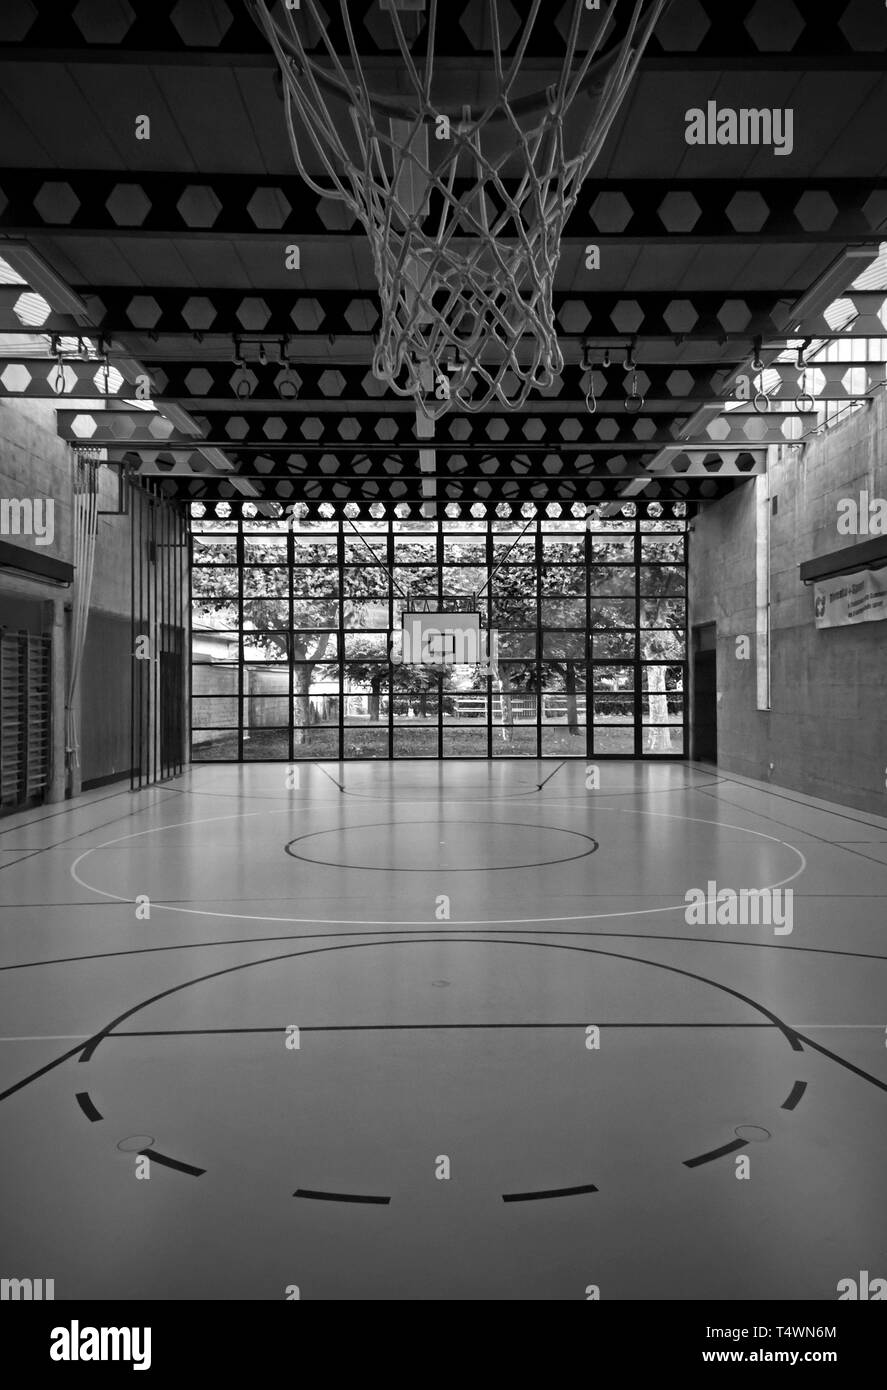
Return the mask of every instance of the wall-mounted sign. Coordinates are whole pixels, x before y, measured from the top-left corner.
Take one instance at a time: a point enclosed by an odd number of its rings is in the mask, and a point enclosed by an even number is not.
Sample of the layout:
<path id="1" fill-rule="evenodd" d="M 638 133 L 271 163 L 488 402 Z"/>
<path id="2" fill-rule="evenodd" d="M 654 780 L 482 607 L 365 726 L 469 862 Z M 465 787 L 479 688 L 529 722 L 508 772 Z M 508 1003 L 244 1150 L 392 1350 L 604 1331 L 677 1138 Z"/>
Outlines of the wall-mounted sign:
<path id="1" fill-rule="evenodd" d="M 887 568 L 876 570 L 865 570 L 824 580 L 814 585 L 814 609 L 816 629 L 821 629 L 887 619 Z"/>

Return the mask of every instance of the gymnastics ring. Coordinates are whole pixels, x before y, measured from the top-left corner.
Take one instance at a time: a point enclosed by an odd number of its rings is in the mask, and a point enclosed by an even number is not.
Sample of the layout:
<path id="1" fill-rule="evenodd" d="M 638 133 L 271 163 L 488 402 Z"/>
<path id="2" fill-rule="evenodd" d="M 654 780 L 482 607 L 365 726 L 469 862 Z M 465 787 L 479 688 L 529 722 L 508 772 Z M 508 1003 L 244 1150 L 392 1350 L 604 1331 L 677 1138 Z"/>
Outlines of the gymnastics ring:
<path id="1" fill-rule="evenodd" d="M 765 413 L 769 412 L 771 405 L 771 400 L 769 396 L 765 391 L 757 392 L 754 398 L 754 409 L 759 413 Z"/>
<path id="2" fill-rule="evenodd" d="M 797 410 L 803 413 L 810 413 L 815 412 L 817 404 L 816 399 L 810 392 L 805 390 L 800 394 L 795 403 Z M 809 402 L 809 405 L 804 403 Z"/>

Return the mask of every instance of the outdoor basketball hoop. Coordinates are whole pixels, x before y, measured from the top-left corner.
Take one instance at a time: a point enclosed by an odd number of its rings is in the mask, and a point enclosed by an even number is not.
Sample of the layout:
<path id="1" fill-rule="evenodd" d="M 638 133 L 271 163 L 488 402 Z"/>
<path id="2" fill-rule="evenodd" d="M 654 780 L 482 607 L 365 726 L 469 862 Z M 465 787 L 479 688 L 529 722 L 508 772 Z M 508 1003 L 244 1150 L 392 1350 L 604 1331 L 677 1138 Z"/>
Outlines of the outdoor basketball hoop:
<path id="1" fill-rule="evenodd" d="M 298 171 L 314 193 L 343 202 L 364 227 L 371 243 L 383 314 L 372 366 L 374 375 L 434 419 L 452 407 L 480 411 L 493 401 L 519 408 L 532 390 L 549 387 L 565 365 L 556 334 L 552 296 L 562 232 L 630 85 L 646 43 L 670 0 L 613 0 L 602 9 L 588 0 L 574 0 L 567 6 L 564 50 L 557 79 L 542 91 L 529 91 L 524 65 L 543 0 L 533 0 L 512 57 L 504 58 L 498 0 L 485 0 L 492 59 L 480 82 L 484 99 L 475 107 L 454 102 L 460 77 L 435 60 L 439 0 L 376 0 L 393 31 L 398 58 L 389 80 L 359 52 L 346 0 L 329 21 L 314 0 L 293 8 L 268 0 L 249 0 L 281 67 L 288 132 Z M 325 186 L 309 173 L 303 152 L 307 140 L 314 146 Z M 576 120 L 569 126 L 565 118 L 576 105 Z M 580 101 L 592 108 L 583 119 Z"/>

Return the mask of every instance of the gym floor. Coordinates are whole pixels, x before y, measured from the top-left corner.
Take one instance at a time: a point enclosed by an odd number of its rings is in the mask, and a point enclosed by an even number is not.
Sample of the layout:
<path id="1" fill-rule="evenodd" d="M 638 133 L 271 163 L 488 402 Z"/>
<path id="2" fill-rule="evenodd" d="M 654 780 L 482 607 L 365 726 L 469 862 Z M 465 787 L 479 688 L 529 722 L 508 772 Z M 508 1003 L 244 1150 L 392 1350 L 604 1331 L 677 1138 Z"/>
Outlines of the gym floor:
<path id="1" fill-rule="evenodd" d="M 600 763 L 600 788 L 588 789 L 582 762 L 302 764 L 292 790 L 283 764 L 199 767 L 142 793 L 108 789 L 8 818 L 2 826 L 2 1160 L 10 1193 L 0 1234 L 6 1271 L 55 1280 L 56 1298 L 284 1299 L 439 1299 L 692 1299 L 835 1299 L 837 1281 L 882 1264 L 887 1230 L 883 1157 L 887 1140 L 884 896 L 887 891 L 887 820 L 683 763 Z M 714 880 L 719 888 L 792 888 L 792 934 L 764 926 L 688 926 L 683 895 Z"/>

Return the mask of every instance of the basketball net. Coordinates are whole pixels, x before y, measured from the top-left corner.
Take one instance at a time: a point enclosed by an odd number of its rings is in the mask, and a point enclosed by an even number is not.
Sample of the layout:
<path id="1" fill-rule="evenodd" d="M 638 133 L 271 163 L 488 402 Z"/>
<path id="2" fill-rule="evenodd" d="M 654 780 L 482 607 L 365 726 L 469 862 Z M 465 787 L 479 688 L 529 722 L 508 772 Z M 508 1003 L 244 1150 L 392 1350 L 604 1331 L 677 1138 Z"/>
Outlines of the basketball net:
<path id="1" fill-rule="evenodd" d="M 371 243 L 383 314 L 371 370 L 398 395 L 414 398 L 423 413 L 433 419 L 454 407 L 479 412 L 495 401 L 509 408 L 521 407 L 532 390 L 549 388 L 564 368 L 553 314 L 553 285 L 564 228 L 623 101 L 651 33 L 670 0 L 627 0 L 633 9 L 619 38 L 604 48 L 624 0 L 610 0 L 585 51 L 579 51 L 580 27 L 599 4 L 574 0 L 558 79 L 542 93 L 518 96 L 516 89 L 543 0 L 533 0 L 513 57 L 504 59 L 497 0 L 488 0 L 495 96 L 481 109 L 442 110 L 432 97 L 439 0 L 379 0 L 391 23 L 399 58 L 400 93 L 382 95 L 369 87 L 345 0 L 338 0 L 348 51 L 337 52 L 316 0 L 302 0 L 299 9 L 284 8 L 280 23 L 266 0 L 250 3 L 275 52 L 283 78 L 287 128 L 299 174 L 316 194 L 341 201 L 363 225 Z M 563 122 L 579 95 L 591 99 L 592 115 L 572 155 L 568 155 Z M 425 31 L 424 57 L 414 58 L 400 11 L 420 12 Z M 330 184 L 323 188 L 307 171 L 300 143 L 307 133 Z M 313 28 L 312 53 L 305 48 Z"/>

